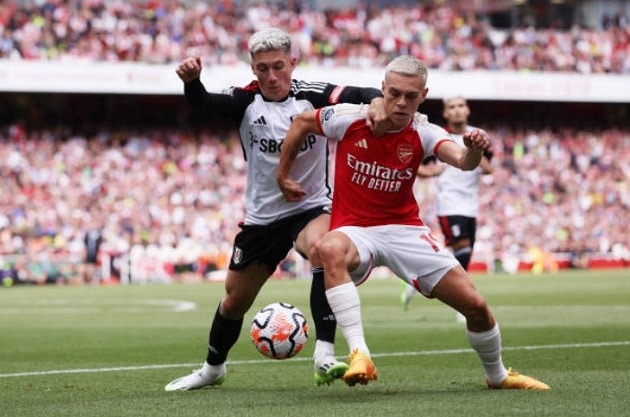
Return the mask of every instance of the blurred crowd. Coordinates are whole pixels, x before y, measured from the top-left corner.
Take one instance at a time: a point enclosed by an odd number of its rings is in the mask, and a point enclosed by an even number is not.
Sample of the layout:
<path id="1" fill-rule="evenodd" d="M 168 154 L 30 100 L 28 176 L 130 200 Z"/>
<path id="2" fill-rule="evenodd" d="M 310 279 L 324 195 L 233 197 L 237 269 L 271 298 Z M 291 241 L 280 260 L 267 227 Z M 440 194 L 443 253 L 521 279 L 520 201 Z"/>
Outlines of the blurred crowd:
<path id="1" fill-rule="evenodd" d="M 630 263 L 630 240 L 627 233 L 630 215 L 630 130 L 614 130 L 595 131 L 567 129 L 557 131 L 545 130 L 512 130 L 499 128 L 488 130 L 492 138 L 493 174 L 483 177 L 480 187 L 480 212 L 478 218 L 477 238 L 473 260 L 487 264 L 492 269 L 492 263 L 512 264 L 514 259 L 531 259 L 534 252 L 549 254 L 562 254 L 571 267 L 586 268 L 590 256 L 607 255 L 611 259 L 622 259 Z M 420 183 L 420 199 L 425 219 L 435 222 L 435 181 L 425 180 Z M 431 223 L 432 230 L 439 232 L 438 223 Z"/>
<path id="2" fill-rule="evenodd" d="M 245 182 L 244 163 L 239 145 L 230 134 L 224 137 L 197 136 L 181 131 L 110 131 L 104 128 L 94 137 L 67 137 L 67 132 L 46 130 L 27 133 L 21 125 L 11 125 L 0 136 L 0 174 L 3 179 L 0 191 L 0 254 L 6 263 L 21 263 L 13 273 L 39 281 L 66 279 L 90 282 L 99 271 L 85 270 L 82 264 L 106 263 L 108 268 L 119 270 L 123 268 L 103 256 L 117 258 L 122 254 L 134 270 L 135 280 L 167 278 L 175 273 L 190 271 L 201 275 L 225 267 L 238 221 L 244 217 L 243 197 Z M 98 260 L 87 262 L 91 232 L 95 236 L 91 243 L 98 245 Z"/>
<path id="3" fill-rule="evenodd" d="M 245 166 L 239 141 L 232 131 L 195 132 L 181 128 L 126 129 L 110 126 L 96 128 L 94 134 L 75 134 L 67 125 L 41 129 L 13 122 L 0 127 L 0 277 L 3 282 L 98 282 L 113 276 L 139 282 L 161 280 L 206 278 L 226 268 L 233 238 L 244 215 Z M 404 52 L 420 57 L 432 69 L 459 71 L 479 70 L 557 71 L 630 74 L 630 22 L 623 13 L 602 17 L 601 29 L 575 26 L 569 29 L 523 25 L 509 29 L 492 27 L 487 16 L 424 4 L 378 8 L 361 3 L 356 9 L 315 11 L 299 6 L 299 2 L 259 5 L 248 2 L 180 0 L 40 0 L 28 1 L 8 0 L 0 3 L 0 60 L 23 60 L 136 62 L 171 64 L 189 56 L 199 56 L 209 65 L 240 65 L 248 61 L 246 41 L 253 32 L 265 26 L 279 26 L 291 33 L 301 65 L 364 68 L 382 65 Z M 630 130 L 518 130 L 494 127 L 494 176 L 484 178 L 475 258 L 488 264 L 511 257 L 520 257 L 532 249 L 569 255 L 573 266 L 585 266 L 584 257 L 592 253 L 630 260 L 627 232 L 630 204 Z M 435 183 L 432 179 L 416 183 L 423 218 L 438 233 L 435 217 Z M 277 272 L 291 276 L 302 262 L 293 253 Z"/>
<path id="4" fill-rule="evenodd" d="M 61 130 L 28 131 L 18 123 L 0 128 L 0 269 L 5 277 L 32 282 L 90 282 L 111 276 L 123 276 L 137 282 L 207 277 L 226 268 L 233 238 L 244 215 L 245 165 L 240 144 L 234 134 L 195 133 L 177 129 L 140 131 L 99 129 L 93 137 L 73 136 Z M 494 174 L 484 180 L 481 191 L 482 198 L 475 257 L 488 263 L 511 256 L 521 256 L 533 247 L 569 254 L 578 267 L 583 256 L 598 254 L 630 260 L 630 245 L 627 232 L 630 209 L 630 131 L 611 130 L 599 131 L 531 131 L 496 128 L 489 131 L 493 137 Z M 431 180 L 418 180 L 417 194 L 423 216 L 437 233 L 439 229 L 435 223 L 435 183 Z M 294 257 L 282 270 L 295 262 Z"/>
<path id="5" fill-rule="evenodd" d="M 249 61 L 245 55 L 247 38 L 256 30 L 266 26 L 279 26 L 292 33 L 302 65 L 316 64 L 328 67 L 344 66 L 358 69 L 383 65 L 395 56 L 406 53 L 419 57 L 432 69 L 459 71 L 477 70 L 566 71 L 584 73 L 630 73 L 630 23 L 623 11 L 613 16 L 601 16 L 602 28 L 573 27 L 567 30 L 553 27 L 543 28 L 525 25 L 509 29 L 493 28 L 486 17 L 470 12 L 458 12 L 447 6 L 422 5 L 379 7 L 362 4 L 356 9 L 313 11 L 299 6 L 299 2 L 291 2 L 292 8 L 280 3 L 258 6 L 249 2 L 174 0 L 131 0 L 23 1 L 11 0 L 0 3 L 0 59 L 50 60 L 130 61 L 164 64 L 176 62 L 187 56 L 200 56 L 209 64 L 230 65 Z"/>

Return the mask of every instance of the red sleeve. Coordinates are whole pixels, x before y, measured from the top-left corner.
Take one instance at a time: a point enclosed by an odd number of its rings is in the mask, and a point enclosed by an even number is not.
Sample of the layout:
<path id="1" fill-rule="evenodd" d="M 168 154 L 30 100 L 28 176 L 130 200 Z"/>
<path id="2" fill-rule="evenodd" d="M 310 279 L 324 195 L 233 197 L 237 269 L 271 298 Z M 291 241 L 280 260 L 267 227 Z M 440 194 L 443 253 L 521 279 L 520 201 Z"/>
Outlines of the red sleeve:
<path id="1" fill-rule="evenodd" d="M 317 133 L 322 136 L 325 136 L 323 132 L 322 126 L 321 123 L 321 119 L 320 114 L 321 116 L 321 110 L 324 108 L 318 108 L 320 109 L 316 109 L 316 118 L 318 131 Z"/>

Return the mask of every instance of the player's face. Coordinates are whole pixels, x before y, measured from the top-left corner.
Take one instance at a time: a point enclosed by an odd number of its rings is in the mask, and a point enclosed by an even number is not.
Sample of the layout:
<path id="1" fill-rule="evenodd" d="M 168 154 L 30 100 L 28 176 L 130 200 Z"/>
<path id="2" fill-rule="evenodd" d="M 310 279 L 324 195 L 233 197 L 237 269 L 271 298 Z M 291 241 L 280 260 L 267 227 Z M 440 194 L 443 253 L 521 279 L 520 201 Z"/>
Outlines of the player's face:
<path id="1" fill-rule="evenodd" d="M 282 50 L 262 52 L 257 53 L 253 56 L 250 64 L 254 74 L 257 78 L 262 93 L 265 98 L 272 101 L 280 101 L 287 97 L 290 90 L 292 74 L 296 64 L 296 58 Z"/>
<path id="2" fill-rule="evenodd" d="M 407 125 L 413 117 L 419 106 L 424 100 L 429 90 L 425 86 L 425 81 L 422 77 L 416 76 L 411 76 L 393 72 L 388 74 L 382 86 L 384 97 L 384 106 L 389 118 L 393 125 L 393 129 L 400 129 Z"/>
<path id="3" fill-rule="evenodd" d="M 448 123 L 453 125 L 457 125 L 466 124 L 470 114 L 470 110 L 465 99 L 457 97 L 449 100 L 445 103 L 443 112 L 443 116 Z"/>

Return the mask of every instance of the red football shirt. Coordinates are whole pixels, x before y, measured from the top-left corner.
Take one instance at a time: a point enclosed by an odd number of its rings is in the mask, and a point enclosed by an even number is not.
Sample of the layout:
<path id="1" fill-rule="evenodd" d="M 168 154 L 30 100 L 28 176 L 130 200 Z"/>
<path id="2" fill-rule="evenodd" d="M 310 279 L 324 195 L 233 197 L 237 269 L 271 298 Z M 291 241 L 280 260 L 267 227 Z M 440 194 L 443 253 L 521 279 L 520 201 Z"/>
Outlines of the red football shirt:
<path id="1" fill-rule="evenodd" d="M 413 186 L 419 165 L 424 158 L 435 154 L 439 145 L 444 141 L 450 140 L 448 133 L 442 128 L 427 121 L 426 117 L 418 113 L 406 127 L 399 131 L 390 131 L 379 137 L 373 135 L 365 122 L 367 106 L 342 104 L 318 109 L 318 120 L 321 131 L 336 144 L 333 201 L 331 223 L 331 229 L 349 225 L 366 227 L 390 224 L 422 225 L 417 202 L 413 193 Z"/>

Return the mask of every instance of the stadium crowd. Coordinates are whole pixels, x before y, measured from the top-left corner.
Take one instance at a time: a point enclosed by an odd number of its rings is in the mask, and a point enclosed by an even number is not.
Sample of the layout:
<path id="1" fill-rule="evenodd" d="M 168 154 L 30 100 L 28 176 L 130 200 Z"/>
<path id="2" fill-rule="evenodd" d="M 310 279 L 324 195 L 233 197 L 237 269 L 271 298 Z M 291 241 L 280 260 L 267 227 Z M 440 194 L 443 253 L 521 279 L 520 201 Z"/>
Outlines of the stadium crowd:
<path id="1" fill-rule="evenodd" d="M 11 0 L 0 3 L 0 59 L 49 60 L 133 61 L 163 64 L 175 63 L 188 56 L 200 56 L 210 64 L 230 65 L 247 62 L 244 44 L 253 31 L 266 26 L 279 26 L 289 31 L 295 40 L 302 64 L 315 64 L 330 67 L 341 66 L 361 68 L 383 65 L 397 55 L 406 53 L 419 57 L 432 69 L 459 71 L 482 70 L 565 71 L 583 73 L 630 73 L 630 22 L 622 10 L 618 14 L 601 16 L 601 29 L 574 25 L 569 29 L 524 24 L 508 29 L 493 28 L 483 15 L 467 12 L 458 12 L 449 7 L 424 5 L 379 7 L 362 4 L 355 10 L 346 9 L 315 11 L 299 6 L 300 2 L 289 2 L 293 7 L 280 3 L 261 5 L 226 0 L 221 2 L 145 0 L 24 1 Z"/>
<path id="2" fill-rule="evenodd" d="M 179 129 L 138 131 L 102 128 L 92 136 L 70 136 L 62 129 L 29 131 L 18 123 L 0 129 L 0 175 L 3 179 L 0 191 L 0 269 L 5 277 L 32 282 L 89 282 L 109 274 L 119 275 L 126 264 L 134 282 L 208 277 L 211 271 L 225 269 L 237 223 L 244 217 L 245 166 L 239 141 L 233 134 L 197 134 Z M 522 255 L 532 248 L 569 254 L 578 267 L 584 254 L 602 254 L 630 261 L 627 221 L 630 208 L 630 131 L 615 130 L 593 131 L 531 131 L 495 128 L 490 130 L 493 137 L 494 174 L 482 184 L 480 213 L 475 258 L 488 263 Z M 419 180 L 416 186 L 424 219 L 434 221 L 435 183 L 431 180 Z M 98 271 L 89 270 L 86 258 L 89 246 L 87 237 L 91 232 L 99 236 Z M 430 224 L 436 234 L 440 231 L 436 224 Z"/>
<path id="3" fill-rule="evenodd" d="M 238 221 L 244 217 L 245 166 L 239 141 L 230 131 L 201 134 L 181 128 L 138 128 L 99 127 L 94 134 L 76 134 L 69 126 L 35 127 L 4 119 L 0 133 L 0 279 L 30 282 L 94 282 L 112 275 L 137 281 L 206 278 L 226 267 Z M 249 60 L 244 54 L 248 37 L 263 26 L 281 26 L 291 33 L 302 65 L 362 68 L 382 65 L 403 52 L 420 57 L 430 68 L 457 71 L 484 70 L 555 71 L 630 74 L 630 24 L 626 15 L 602 16 L 601 29 L 574 26 L 570 29 L 524 25 L 508 29 L 493 28 L 486 16 L 429 5 L 374 7 L 320 11 L 278 3 L 259 6 L 247 2 L 178 0 L 137 0 L 23 1 L 12 0 L 0 2 L 0 60 L 103 61 L 173 64 L 188 56 L 201 56 L 207 65 L 241 65 Z M 569 254 L 573 266 L 584 266 L 583 254 L 595 253 L 630 260 L 626 226 L 630 201 L 630 130 L 520 130 L 493 126 L 494 175 L 484 181 L 475 258 L 488 264 L 521 256 L 534 248 L 542 251 Z M 435 183 L 432 179 L 416 182 L 424 219 L 434 222 Z M 283 273 L 295 273 L 296 256 L 280 268 Z M 430 224 L 437 235 L 437 224 Z"/>

